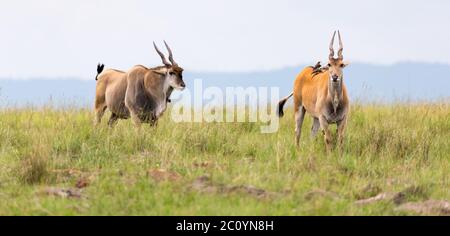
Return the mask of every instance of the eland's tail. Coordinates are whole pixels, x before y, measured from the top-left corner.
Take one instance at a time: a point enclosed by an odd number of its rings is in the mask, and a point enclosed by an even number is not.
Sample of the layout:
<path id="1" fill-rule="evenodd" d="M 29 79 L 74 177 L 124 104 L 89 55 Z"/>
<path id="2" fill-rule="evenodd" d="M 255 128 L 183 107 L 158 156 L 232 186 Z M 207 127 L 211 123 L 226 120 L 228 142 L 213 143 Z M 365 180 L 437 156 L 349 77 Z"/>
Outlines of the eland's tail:
<path id="1" fill-rule="evenodd" d="M 291 94 L 279 101 L 278 106 L 277 112 L 278 116 L 279 117 L 283 117 L 284 115 L 283 108 L 288 99 L 293 96 L 293 93 L 291 93 Z"/>
<path id="2" fill-rule="evenodd" d="M 97 74 L 95 78 L 95 80 L 98 80 L 98 75 L 102 72 L 104 68 L 104 64 L 100 64 L 100 62 L 97 66 Z"/>

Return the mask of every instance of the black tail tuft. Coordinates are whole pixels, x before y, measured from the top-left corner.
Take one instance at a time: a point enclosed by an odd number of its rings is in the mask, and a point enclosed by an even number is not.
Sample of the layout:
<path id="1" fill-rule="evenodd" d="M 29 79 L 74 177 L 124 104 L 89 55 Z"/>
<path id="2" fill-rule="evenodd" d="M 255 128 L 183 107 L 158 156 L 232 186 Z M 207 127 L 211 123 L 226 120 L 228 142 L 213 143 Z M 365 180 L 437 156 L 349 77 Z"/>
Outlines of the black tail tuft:
<path id="1" fill-rule="evenodd" d="M 104 64 L 100 64 L 100 62 L 97 66 L 97 74 L 95 78 L 96 81 L 98 79 L 98 75 L 102 72 L 104 68 Z"/>
<path id="2" fill-rule="evenodd" d="M 278 105 L 277 110 L 278 117 L 283 117 L 284 115 L 283 108 L 288 99 L 294 94 L 292 92 L 290 95 L 279 101 Z"/>
<path id="3" fill-rule="evenodd" d="M 284 113 L 283 108 L 287 100 L 288 99 L 284 99 L 282 100 L 278 103 L 278 107 L 277 111 L 278 117 L 283 117 L 284 115 Z"/>

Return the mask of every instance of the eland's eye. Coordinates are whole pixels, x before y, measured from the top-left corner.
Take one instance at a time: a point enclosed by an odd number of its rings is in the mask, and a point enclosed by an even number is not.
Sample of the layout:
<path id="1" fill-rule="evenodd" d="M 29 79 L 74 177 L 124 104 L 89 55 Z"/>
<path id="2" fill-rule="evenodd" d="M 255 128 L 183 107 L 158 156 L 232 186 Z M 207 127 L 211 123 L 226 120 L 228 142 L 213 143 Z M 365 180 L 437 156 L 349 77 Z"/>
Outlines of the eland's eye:
<path id="1" fill-rule="evenodd" d="M 326 65 L 329 67 L 331 67 L 331 64 L 329 63 Z"/>
<path id="2" fill-rule="evenodd" d="M 170 75 L 175 75 L 175 73 L 173 72 L 169 72 Z"/>
<path id="3" fill-rule="evenodd" d="M 346 66 L 343 64 L 340 65 L 341 69 L 342 68 Z"/>

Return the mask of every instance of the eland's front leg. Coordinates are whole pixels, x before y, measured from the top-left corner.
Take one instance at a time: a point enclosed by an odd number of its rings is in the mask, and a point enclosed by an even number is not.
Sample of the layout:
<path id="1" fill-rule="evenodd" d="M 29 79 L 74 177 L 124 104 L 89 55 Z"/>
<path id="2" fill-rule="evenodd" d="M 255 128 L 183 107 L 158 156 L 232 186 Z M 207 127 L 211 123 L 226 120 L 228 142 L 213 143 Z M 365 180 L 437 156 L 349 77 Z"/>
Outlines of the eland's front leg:
<path id="1" fill-rule="evenodd" d="M 324 116 L 320 116 L 319 119 L 320 125 L 324 132 L 324 138 L 326 146 L 326 150 L 328 154 L 329 153 L 331 152 L 331 148 L 332 136 L 330 131 L 328 128 L 328 122 Z"/>
<path id="2" fill-rule="evenodd" d="M 318 132 L 320 128 L 320 123 L 318 118 L 314 117 L 313 118 L 313 124 L 311 130 L 311 138 L 315 138 L 316 137 Z"/>
<path id="3" fill-rule="evenodd" d="M 112 113 L 108 122 L 109 127 L 112 128 L 113 128 L 119 118 L 119 116 L 114 113 Z"/>
<path id="4" fill-rule="evenodd" d="M 130 115 L 132 120 L 134 124 L 137 128 L 140 128 L 142 124 L 142 120 L 141 119 L 137 113 L 133 111 L 130 111 Z"/>
<path id="5" fill-rule="evenodd" d="M 164 102 L 160 104 L 159 104 L 156 109 L 155 113 L 156 119 L 157 119 L 162 116 L 162 115 L 165 111 L 167 108 L 167 104 L 168 103 Z"/>

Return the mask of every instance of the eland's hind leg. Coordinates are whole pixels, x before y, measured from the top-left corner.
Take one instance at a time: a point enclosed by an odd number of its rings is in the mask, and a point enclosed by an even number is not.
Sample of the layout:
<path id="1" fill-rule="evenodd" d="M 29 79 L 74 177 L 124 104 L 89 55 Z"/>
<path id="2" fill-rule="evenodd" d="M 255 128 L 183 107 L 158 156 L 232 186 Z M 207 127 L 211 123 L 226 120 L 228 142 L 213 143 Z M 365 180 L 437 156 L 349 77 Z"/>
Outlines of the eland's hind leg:
<path id="1" fill-rule="evenodd" d="M 96 125 L 100 124 L 102 118 L 107 107 L 106 102 L 105 96 L 105 92 L 106 92 L 104 83 L 100 82 L 98 82 L 96 88 L 95 104 L 94 105 L 95 114 L 94 125 Z"/>
<path id="2" fill-rule="evenodd" d="M 297 148 L 299 145 L 301 134 L 301 130 L 304 118 L 306 111 L 302 104 L 302 101 L 301 96 L 294 96 L 294 103 L 295 121 L 295 125 L 296 123 L 295 130 L 295 137 Z"/>
<path id="3" fill-rule="evenodd" d="M 304 107 L 302 106 L 300 107 L 296 107 L 295 112 L 295 119 L 296 125 L 295 129 L 296 145 L 299 146 L 300 139 L 301 135 L 301 130 L 305 114 L 306 111 Z"/>
<path id="4" fill-rule="evenodd" d="M 96 101 L 95 112 L 95 116 L 94 125 L 96 125 L 100 124 L 102 118 L 105 112 L 107 107 L 106 108 L 106 104 L 98 104 Z"/>

